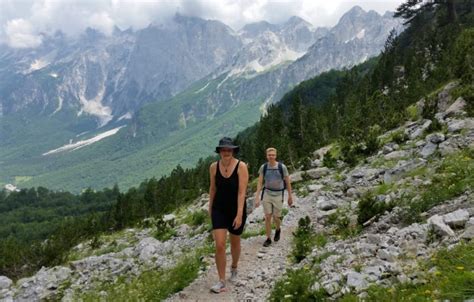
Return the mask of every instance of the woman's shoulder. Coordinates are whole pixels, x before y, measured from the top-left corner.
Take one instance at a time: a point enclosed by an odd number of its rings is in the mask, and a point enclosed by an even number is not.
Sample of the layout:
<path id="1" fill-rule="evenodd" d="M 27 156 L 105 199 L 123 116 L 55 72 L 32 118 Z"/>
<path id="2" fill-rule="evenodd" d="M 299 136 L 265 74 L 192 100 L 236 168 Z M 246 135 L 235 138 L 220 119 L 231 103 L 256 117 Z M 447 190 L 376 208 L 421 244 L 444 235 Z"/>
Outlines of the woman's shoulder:
<path id="1" fill-rule="evenodd" d="M 218 161 L 214 161 L 216 162 L 212 162 L 210 165 L 210 168 L 211 170 L 216 169 Z"/>
<path id="2" fill-rule="evenodd" d="M 241 160 L 240 159 L 238 165 L 239 163 L 239 169 L 246 168 L 247 168 L 247 163 Z"/>

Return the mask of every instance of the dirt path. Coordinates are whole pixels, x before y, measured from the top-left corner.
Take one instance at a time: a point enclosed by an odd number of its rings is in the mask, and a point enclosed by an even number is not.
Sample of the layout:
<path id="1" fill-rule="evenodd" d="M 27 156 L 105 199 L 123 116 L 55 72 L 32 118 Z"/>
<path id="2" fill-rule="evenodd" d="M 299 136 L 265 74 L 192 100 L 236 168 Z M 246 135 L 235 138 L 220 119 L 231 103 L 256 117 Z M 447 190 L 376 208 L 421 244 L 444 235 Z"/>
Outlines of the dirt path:
<path id="1" fill-rule="evenodd" d="M 239 276 L 234 284 L 227 282 L 227 291 L 220 294 L 214 294 L 210 292 L 210 288 L 217 280 L 217 270 L 214 263 L 201 275 L 185 289 L 171 297 L 168 301 L 263 301 L 267 297 L 271 290 L 275 281 L 282 277 L 289 265 L 289 261 L 288 256 L 292 248 L 292 233 L 297 225 L 298 219 L 305 214 L 306 208 L 303 200 L 297 200 L 296 207 L 290 209 L 289 213 L 286 215 L 282 225 L 282 235 L 280 241 L 271 245 L 270 247 L 262 247 L 266 236 L 258 236 L 242 240 L 242 253 L 239 265 Z M 228 252 L 227 256 L 226 279 L 230 276 L 229 272 L 231 263 L 231 256 Z"/>

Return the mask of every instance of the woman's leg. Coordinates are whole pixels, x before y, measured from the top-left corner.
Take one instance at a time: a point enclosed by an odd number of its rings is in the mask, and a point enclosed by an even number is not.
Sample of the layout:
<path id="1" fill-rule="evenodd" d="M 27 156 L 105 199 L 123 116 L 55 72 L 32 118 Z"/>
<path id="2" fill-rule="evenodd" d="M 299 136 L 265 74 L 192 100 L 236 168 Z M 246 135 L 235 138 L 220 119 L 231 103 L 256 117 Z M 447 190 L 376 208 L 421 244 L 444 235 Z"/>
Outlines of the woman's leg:
<path id="1" fill-rule="evenodd" d="M 227 229 L 214 229 L 213 231 L 216 249 L 215 252 L 215 259 L 219 277 L 219 279 L 224 281 L 225 279 L 226 257 L 226 245 Z"/>
<path id="2" fill-rule="evenodd" d="M 237 268 L 241 252 L 241 248 L 240 235 L 235 235 L 230 233 L 231 252 L 232 256 L 232 268 Z"/>

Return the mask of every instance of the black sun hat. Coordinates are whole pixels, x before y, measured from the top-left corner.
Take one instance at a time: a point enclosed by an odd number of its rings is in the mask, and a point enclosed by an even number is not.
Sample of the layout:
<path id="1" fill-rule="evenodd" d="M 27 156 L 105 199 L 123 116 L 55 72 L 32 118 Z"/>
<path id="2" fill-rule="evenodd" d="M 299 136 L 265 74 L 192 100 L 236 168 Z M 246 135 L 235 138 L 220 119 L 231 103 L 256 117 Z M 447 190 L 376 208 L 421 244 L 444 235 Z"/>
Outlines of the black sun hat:
<path id="1" fill-rule="evenodd" d="M 223 138 L 219 140 L 219 144 L 216 148 L 214 152 L 219 153 L 221 148 L 228 148 L 233 149 L 235 155 L 236 154 L 239 152 L 240 148 L 240 147 L 236 145 L 235 146 L 232 139 L 228 137 L 223 137 Z"/>

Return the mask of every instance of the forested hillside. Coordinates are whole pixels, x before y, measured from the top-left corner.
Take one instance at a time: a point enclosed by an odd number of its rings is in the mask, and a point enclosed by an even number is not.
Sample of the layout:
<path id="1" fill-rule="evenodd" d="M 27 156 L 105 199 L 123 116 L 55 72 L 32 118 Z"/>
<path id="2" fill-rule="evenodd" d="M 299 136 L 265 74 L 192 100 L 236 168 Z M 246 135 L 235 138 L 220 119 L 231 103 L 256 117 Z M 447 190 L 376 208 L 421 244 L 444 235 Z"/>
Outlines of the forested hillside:
<path id="1" fill-rule="evenodd" d="M 294 167 L 305 163 L 304 158 L 316 149 L 330 143 L 337 142 L 339 147 L 338 158 L 353 164 L 362 156 L 372 153 L 377 147 L 374 138 L 385 130 L 395 127 L 406 119 L 405 109 L 452 79 L 459 79 L 461 83 L 456 93 L 466 95 L 471 115 L 473 111 L 474 49 L 474 20 L 470 1 L 466 1 L 456 6 L 456 19 L 448 14 L 448 5 L 444 3 L 437 5 L 426 5 L 417 10 L 409 6 L 401 7 L 398 14 L 409 18 L 406 30 L 397 37 L 391 35 L 388 39 L 381 55 L 375 59 L 338 75 L 329 73 L 302 83 L 283 98 L 281 102 L 270 108 L 267 114 L 254 127 L 236 136 L 243 147 L 243 158 L 250 163 L 253 174 L 257 171 L 259 165 L 262 161 L 265 148 L 273 146 L 282 151 L 280 155 L 281 159 Z M 434 109 L 425 114 L 425 118 L 434 118 Z M 434 100 L 428 97 L 426 101 L 434 108 Z"/>
<path id="2" fill-rule="evenodd" d="M 301 84 L 285 96 L 280 103 L 269 108 L 268 112 L 257 124 L 238 135 L 237 140 L 242 149 L 241 158 L 248 162 L 253 176 L 264 159 L 264 149 L 272 145 L 280 150 L 279 157 L 292 168 L 308 165 L 308 155 L 319 147 L 332 143 L 337 145 L 323 163 L 331 168 L 339 159 L 353 165 L 379 148 L 378 137 L 383 131 L 397 126 L 407 119 L 407 108 L 421 98 L 425 98 L 426 109 L 423 113 L 425 118 L 434 119 L 437 98 L 428 94 L 455 79 L 460 83 L 453 91 L 453 95 L 462 95 L 468 104 L 467 109 L 470 116 L 474 115 L 474 18 L 469 0 L 456 6 L 454 18 L 449 7 L 444 4 L 424 6 L 410 16 L 407 29 L 398 37 L 392 36 L 388 39 L 384 50 L 379 57 L 349 70 L 338 72 L 329 72 Z M 95 238 L 101 233 L 117 231 L 137 224 L 148 216 L 160 216 L 190 202 L 208 189 L 208 167 L 213 158 L 199 161 L 194 169 L 183 169 L 179 166 L 168 176 L 157 179 L 144 180 L 138 187 L 121 192 L 116 188 L 96 192 L 88 191 L 78 195 L 61 192 L 52 192 L 41 188 L 1 194 L 0 203 L 2 223 L 0 245 L 0 274 L 15 278 L 30 274 L 43 266 L 50 266 L 62 263 L 71 247 L 86 239 Z M 433 129 L 440 126 L 433 122 Z M 35 214 L 23 215 L 30 212 Z"/>

